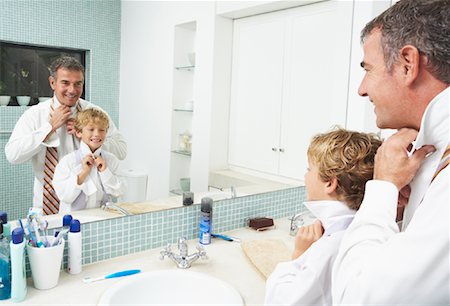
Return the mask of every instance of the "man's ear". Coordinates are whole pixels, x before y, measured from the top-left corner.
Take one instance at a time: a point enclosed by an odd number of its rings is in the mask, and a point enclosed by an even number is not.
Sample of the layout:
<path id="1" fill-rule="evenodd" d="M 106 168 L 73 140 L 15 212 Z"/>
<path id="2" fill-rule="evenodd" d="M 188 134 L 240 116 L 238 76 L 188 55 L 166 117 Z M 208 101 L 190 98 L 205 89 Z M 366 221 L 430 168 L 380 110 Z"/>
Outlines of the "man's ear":
<path id="1" fill-rule="evenodd" d="M 49 76 L 49 82 L 52 89 L 53 90 L 55 90 L 56 82 L 55 78 L 51 76 Z"/>
<path id="2" fill-rule="evenodd" d="M 412 84 L 417 78 L 419 74 L 420 66 L 420 54 L 419 50 L 415 47 L 411 45 L 405 45 L 400 51 L 400 56 L 399 61 L 401 66 L 403 79 L 405 80 L 406 85 Z"/>
<path id="3" fill-rule="evenodd" d="M 327 182 L 325 188 L 325 192 L 329 195 L 335 192 L 336 188 L 337 190 L 338 183 L 336 178 L 332 178 L 331 180 Z"/>

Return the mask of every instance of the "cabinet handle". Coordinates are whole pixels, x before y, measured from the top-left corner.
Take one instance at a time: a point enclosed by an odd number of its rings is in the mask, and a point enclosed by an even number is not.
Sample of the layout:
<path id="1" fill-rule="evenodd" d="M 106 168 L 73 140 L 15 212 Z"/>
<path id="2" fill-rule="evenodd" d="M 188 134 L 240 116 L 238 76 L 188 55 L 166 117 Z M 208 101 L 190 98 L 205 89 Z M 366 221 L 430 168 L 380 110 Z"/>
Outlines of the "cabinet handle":
<path id="1" fill-rule="evenodd" d="M 278 150 L 278 149 L 274 147 L 273 146 L 272 151 L 277 152 Z"/>
<path id="2" fill-rule="evenodd" d="M 284 148 L 280 148 L 279 150 L 282 154 L 283 152 L 284 154 L 285 150 Z"/>

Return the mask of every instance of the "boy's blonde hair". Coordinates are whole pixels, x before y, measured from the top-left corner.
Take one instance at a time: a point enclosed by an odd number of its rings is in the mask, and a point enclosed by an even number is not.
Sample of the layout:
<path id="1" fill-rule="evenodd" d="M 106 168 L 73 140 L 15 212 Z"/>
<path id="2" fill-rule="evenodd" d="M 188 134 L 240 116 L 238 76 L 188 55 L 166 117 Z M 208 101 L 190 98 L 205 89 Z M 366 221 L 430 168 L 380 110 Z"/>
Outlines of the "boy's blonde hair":
<path id="1" fill-rule="evenodd" d="M 382 142 L 375 134 L 362 133 L 343 129 L 338 127 L 334 130 L 327 133 L 317 135 L 313 137 L 307 152 L 309 162 L 318 168 L 319 176 L 322 181 L 327 182 L 334 178 L 338 179 L 336 191 L 339 200 L 346 202 L 349 207 L 356 210 L 358 209 L 362 201 L 365 189 L 365 185 L 367 181 L 373 178 L 374 162 L 374 158 L 377 150 Z"/>
<path id="2" fill-rule="evenodd" d="M 77 115 L 75 125 L 75 130 L 79 132 L 86 126 L 90 123 L 94 123 L 99 125 L 107 130 L 108 130 L 109 126 L 109 120 L 108 115 L 104 112 L 98 109 L 94 108 L 88 108 L 77 113 Z"/>

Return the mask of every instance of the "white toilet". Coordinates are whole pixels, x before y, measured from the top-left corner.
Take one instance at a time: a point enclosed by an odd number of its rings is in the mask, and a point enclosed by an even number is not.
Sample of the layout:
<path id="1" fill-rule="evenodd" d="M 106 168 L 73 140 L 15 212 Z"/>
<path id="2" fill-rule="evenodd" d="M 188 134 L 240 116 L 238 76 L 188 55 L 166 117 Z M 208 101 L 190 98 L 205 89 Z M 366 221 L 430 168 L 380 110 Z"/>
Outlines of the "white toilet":
<path id="1" fill-rule="evenodd" d="M 127 169 L 120 172 L 118 175 L 122 180 L 125 184 L 125 191 L 123 195 L 118 198 L 118 202 L 126 202 L 130 203 L 135 202 L 141 202 L 146 200 L 148 175 L 142 172 L 136 171 L 131 169 Z"/>

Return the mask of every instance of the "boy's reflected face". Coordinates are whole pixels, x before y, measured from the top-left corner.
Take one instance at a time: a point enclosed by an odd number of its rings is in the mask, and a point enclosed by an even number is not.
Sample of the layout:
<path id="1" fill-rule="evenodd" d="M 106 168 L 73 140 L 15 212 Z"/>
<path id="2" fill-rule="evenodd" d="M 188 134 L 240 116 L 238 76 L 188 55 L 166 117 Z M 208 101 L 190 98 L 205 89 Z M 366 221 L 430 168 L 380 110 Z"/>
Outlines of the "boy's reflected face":
<path id="1" fill-rule="evenodd" d="M 77 131 L 77 137 L 81 138 L 81 139 L 84 143 L 88 145 L 92 152 L 96 151 L 97 149 L 101 147 L 104 142 L 106 138 L 107 130 L 104 126 L 97 123 L 92 122 L 83 127 L 81 131 Z"/>

